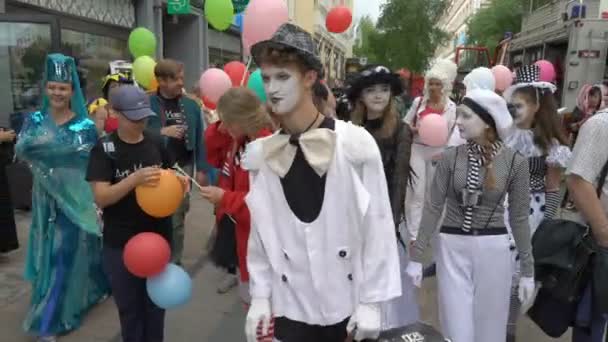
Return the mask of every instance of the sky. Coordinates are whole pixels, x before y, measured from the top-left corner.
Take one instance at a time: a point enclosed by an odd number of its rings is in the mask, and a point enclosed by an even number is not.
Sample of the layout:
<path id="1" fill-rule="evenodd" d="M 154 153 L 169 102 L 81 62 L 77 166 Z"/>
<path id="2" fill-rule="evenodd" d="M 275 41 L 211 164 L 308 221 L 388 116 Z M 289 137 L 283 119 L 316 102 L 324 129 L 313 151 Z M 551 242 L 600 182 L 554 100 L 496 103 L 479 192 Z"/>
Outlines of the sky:
<path id="1" fill-rule="evenodd" d="M 355 0 L 354 5 L 355 18 L 359 18 L 365 15 L 370 15 L 375 22 L 380 14 L 380 4 L 381 0 Z"/>

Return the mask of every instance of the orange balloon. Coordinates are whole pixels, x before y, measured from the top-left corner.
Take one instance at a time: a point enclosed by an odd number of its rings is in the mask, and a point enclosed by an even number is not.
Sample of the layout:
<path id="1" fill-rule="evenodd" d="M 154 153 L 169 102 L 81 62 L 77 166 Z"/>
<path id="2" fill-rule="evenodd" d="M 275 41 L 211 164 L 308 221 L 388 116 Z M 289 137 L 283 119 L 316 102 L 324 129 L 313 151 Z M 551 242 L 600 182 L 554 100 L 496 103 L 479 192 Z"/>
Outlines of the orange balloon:
<path id="1" fill-rule="evenodd" d="M 157 185 L 153 186 L 141 185 L 135 188 L 137 202 L 143 211 L 149 215 L 156 218 L 162 218 L 170 216 L 178 209 L 184 197 L 184 188 L 182 183 L 178 178 L 174 171 L 168 170 L 161 170 L 160 180 Z"/>
<path id="2" fill-rule="evenodd" d="M 150 90 L 156 91 L 157 90 L 159 85 L 158 86 L 158 82 L 156 78 L 157 77 L 153 77 L 150 83 L 149 91 Z"/>

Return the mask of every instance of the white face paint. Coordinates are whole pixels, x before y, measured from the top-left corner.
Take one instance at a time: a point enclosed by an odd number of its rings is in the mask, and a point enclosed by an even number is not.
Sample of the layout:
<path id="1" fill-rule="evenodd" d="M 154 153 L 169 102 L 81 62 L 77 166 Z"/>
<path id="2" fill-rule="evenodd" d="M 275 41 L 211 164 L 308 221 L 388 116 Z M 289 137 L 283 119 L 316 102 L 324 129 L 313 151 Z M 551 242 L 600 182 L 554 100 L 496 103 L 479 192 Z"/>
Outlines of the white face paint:
<path id="1" fill-rule="evenodd" d="M 377 84 L 363 89 L 362 94 L 362 100 L 366 107 L 369 112 L 374 112 L 376 113 L 384 111 L 388 105 L 390 101 L 391 93 L 391 87 L 387 84 Z"/>
<path id="2" fill-rule="evenodd" d="M 301 74 L 294 69 L 282 67 L 262 67 L 262 73 L 263 81 L 269 104 L 273 113 L 279 115 L 292 112 L 297 106 L 303 94 L 303 88 L 301 80 Z"/>
<path id="3" fill-rule="evenodd" d="M 475 113 L 468 107 L 461 104 L 457 109 L 457 119 L 456 121 L 461 137 L 466 140 L 471 140 L 476 139 L 482 137 L 485 131 L 489 126 Z"/>
<path id="4" fill-rule="evenodd" d="M 534 108 L 527 102 L 523 96 L 516 94 L 512 97 L 511 103 L 515 109 L 514 114 L 514 123 L 519 126 L 526 122 L 531 116 L 534 116 Z"/>

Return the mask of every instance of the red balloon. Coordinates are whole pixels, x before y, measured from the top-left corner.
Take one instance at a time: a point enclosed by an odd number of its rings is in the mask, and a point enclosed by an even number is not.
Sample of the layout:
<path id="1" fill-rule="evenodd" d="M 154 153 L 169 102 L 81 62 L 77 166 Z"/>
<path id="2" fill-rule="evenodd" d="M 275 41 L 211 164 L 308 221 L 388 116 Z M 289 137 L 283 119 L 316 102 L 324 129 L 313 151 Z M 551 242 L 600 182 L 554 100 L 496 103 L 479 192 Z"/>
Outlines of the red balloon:
<path id="1" fill-rule="evenodd" d="M 154 276 L 160 274 L 165 268 L 170 261 L 171 251 L 168 243 L 163 237 L 158 234 L 150 232 L 145 232 L 136 235 L 129 240 L 124 249 L 123 256 L 123 260 L 127 269 L 136 276 L 143 278 Z"/>
<path id="2" fill-rule="evenodd" d="M 341 33 L 347 30 L 350 26 L 352 22 L 352 12 L 348 7 L 344 6 L 338 6 L 331 9 L 326 18 L 326 27 L 329 32 L 336 33 Z"/>
<path id="3" fill-rule="evenodd" d="M 210 100 L 205 96 L 203 96 L 203 103 L 205 107 L 209 109 L 214 110 L 216 109 L 217 105 Z"/>
<path id="4" fill-rule="evenodd" d="M 224 70 L 228 75 L 232 81 L 232 85 L 235 87 L 241 86 L 241 81 L 242 83 L 243 76 L 247 71 L 246 65 L 237 61 L 233 61 L 228 63 L 224 66 Z M 248 80 L 248 74 L 242 84 L 246 85 Z"/>

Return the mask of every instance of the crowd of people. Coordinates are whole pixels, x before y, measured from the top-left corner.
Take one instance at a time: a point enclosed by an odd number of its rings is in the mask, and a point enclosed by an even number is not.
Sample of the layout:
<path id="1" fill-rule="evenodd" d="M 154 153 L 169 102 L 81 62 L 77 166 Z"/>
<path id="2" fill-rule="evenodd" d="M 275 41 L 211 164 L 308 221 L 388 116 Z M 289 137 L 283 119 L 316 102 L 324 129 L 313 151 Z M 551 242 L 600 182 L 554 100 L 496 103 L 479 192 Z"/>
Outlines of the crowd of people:
<path id="1" fill-rule="evenodd" d="M 246 311 L 245 333 L 247 341 L 373 341 L 420 321 L 416 292 L 426 275 L 423 264 L 431 244 L 436 268 L 441 335 L 453 342 L 515 341 L 517 322 L 522 314 L 547 303 L 535 298 L 543 283 L 537 271 L 535 232 L 544 230 L 559 216 L 562 180 L 566 177 L 571 207 L 576 207 L 591 228 L 594 256 L 579 291 L 570 299 L 567 325 L 573 327 L 573 342 L 599 342 L 605 340 L 608 276 L 608 187 L 604 182 L 608 168 L 608 151 L 601 142 L 608 141 L 608 93 L 604 85 L 584 86 L 576 111 L 564 121 L 558 114 L 554 84 L 540 81 L 540 67 L 532 65 L 518 68 L 513 86 L 497 91 L 491 70 L 479 67 L 464 78 L 465 94 L 457 103 L 450 99 L 458 68 L 449 60 L 437 60 L 426 73 L 423 96 L 406 100 L 401 76 L 382 65 L 365 66 L 336 97 L 323 80 L 323 68 L 311 35 L 296 25 L 284 23 L 272 37 L 251 47 L 252 59 L 261 69 L 268 102 L 262 103 L 254 92 L 244 87 L 233 87 L 220 98 L 214 111 L 205 107 L 199 97 L 184 91 L 184 65 L 170 58 L 159 61 L 154 70 L 159 89 L 144 92 L 128 74 L 111 73 L 102 81 L 103 96 L 85 104 L 73 58 L 54 53 L 46 56 L 45 93 L 40 110 L 27 115 L 20 131 L 0 130 L 0 185 L 7 183 L 4 168 L 12 159 L 4 148 L 16 139 L 15 156 L 28 164 L 33 175 L 32 217 L 25 274 L 32 285 L 32 301 L 22 327 L 43 342 L 50 342 L 79 327 L 86 312 L 111 294 L 117 307 L 124 342 L 163 342 L 165 312 L 148 298 L 145 280 L 130 273 L 121 258 L 127 241 L 140 232 L 155 232 L 170 243 L 172 263 L 182 263 L 186 218 L 191 203 L 188 192 L 177 212 L 168 218 L 153 218 L 138 206 L 134 189 L 140 185 L 155 185 L 162 170 L 177 166 L 187 174 L 180 178 L 188 191 L 191 178 L 201 187 L 194 191 L 214 207 L 216 235 L 209 258 L 227 274 L 217 290 L 222 294 L 237 286 Z M 19 248 L 7 186 L 0 186 L 0 253 Z M 441 116 L 448 127 L 444 145 L 428 145 L 418 128 L 429 115 Z M 566 306 L 556 306 L 541 313 L 549 321 Z"/>

